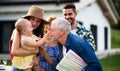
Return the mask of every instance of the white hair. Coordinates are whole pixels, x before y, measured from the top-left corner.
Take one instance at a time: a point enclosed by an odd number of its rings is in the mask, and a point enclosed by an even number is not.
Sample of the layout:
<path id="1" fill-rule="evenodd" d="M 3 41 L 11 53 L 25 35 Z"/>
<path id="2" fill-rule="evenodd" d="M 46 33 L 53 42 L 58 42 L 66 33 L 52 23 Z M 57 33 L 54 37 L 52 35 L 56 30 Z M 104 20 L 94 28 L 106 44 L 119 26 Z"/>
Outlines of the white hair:
<path id="1" fill-rule="evenodd" d="M 71 29 L 71 25 L 70 24 L 66 19 L 62 18 L 58 18 L 52 21 L 52 22 L 54 25 L 56 29 L 61 30 L 59 29 L 64 29 L 66 33 L 70 33 Z"/>

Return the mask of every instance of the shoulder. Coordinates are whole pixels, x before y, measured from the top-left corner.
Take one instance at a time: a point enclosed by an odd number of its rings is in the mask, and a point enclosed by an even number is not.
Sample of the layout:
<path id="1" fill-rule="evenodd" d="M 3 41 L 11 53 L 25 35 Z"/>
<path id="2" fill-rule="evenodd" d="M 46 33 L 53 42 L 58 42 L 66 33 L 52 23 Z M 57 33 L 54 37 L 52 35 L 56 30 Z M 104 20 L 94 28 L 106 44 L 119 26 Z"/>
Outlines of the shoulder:
<path id="1" fill-rule="evenodd" d="M 78 23 L 77 28 L 79 30 L 83 30 L 85 32 L 90 32 L 90 29 L 86 27 L 85 26 Z"/>
<path id="2" fill-rule="evenodd" d="M 21 39 L 21 42 L 24 42 L 29 41 L 29 37 L 28 37 L 24 35 L 20 35 Z"/>
<path id="3" fill-rule="evenodd" d="M 32 35 L 34 39 L 35 40 L 37 40 L 35 41 L 42 39 L 36 36 L 37 35 Z"/>
<path id="4" fill-rule="evenodd" d="M 81 41 L 83 41 L 83 39 L 77 35 L 75 35 L 71 33 L 70 33 L 68 37 L 68 41 L 70 41 L 74 43 Z"/>
<path id="5" fill-rule="evenodd" d="M 80 24 L 78 24 L 76 33 L 80 36 L 84 38 L 86 38 L 92 36 L 93 36 L 91 30 L 88 28 Z"/>

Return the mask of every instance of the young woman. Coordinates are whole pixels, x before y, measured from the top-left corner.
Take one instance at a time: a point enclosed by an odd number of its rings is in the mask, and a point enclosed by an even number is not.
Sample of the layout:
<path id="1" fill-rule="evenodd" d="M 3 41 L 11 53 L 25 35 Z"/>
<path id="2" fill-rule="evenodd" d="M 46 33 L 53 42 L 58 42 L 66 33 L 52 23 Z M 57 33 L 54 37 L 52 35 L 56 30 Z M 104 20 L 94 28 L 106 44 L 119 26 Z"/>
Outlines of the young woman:
<path id="1" fill-rule="evenodd" d="M 43 16 L 44 18 L 44 10 L 38 6 L 34 5 L 32 5 L 25 16 L 23 16 L 23 18 L 28 19 L 30 21 L 33 28 L 33 34 L 34 34 L 39 37 L 43 37 L 44 32 L 43 31 L 44 25 L 48 23 L 44 20 Z M 20 35 L 18 31 L 16 30 L 14 30 L 11 37 L 9 46 L 10 56 L 12 61 L 13 56 L 21 56 L 32 55 L 37 53 L 40 52 L 36 50 L 32 51 L 22 48 L 20 44 Z M 21 71 L 23 70 L 19 69 L 13 67 L 13 71 Z M 39 68 L 38 66 L 36 69 Z"/>

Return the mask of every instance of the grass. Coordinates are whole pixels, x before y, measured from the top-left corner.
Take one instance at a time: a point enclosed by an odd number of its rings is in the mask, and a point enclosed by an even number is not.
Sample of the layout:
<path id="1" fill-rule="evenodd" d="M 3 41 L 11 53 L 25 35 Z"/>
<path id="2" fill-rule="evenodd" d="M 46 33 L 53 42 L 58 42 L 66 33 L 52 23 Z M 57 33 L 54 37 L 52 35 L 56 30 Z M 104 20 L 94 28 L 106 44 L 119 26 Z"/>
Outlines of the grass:
<path id="1" fill-rule="evenodd" d="M 120 54 L 115 55 L 111 56 L 110 56 L 100 60 L 101 63 L 103 68 L 103 71 L 120 71 Z M 120 30 L 111 29 L 111 48 L 120 48 Z"/>
<path id="2" fill-rule="evenodd" d="M 7 60 L 7 64 L 5 65 L 10 66 L 12 65 L 11 60 Z M 4 65 L 3 61 L 0 61 L 0 64 L 3 64 Z"/>
<path id="3" fill-rule="evenodd" d="M 118 55 L 114 55 L 100 60 L 101 63 L 103 68 L 103 71 L 120 71 L 120 54 L 116 54 Z"/>
<path id="4" fill-rule="evenodd" d="M 111 48 L 120 48 L 120 30 L 116 30 L 112 29 L 111 32 Z"/>

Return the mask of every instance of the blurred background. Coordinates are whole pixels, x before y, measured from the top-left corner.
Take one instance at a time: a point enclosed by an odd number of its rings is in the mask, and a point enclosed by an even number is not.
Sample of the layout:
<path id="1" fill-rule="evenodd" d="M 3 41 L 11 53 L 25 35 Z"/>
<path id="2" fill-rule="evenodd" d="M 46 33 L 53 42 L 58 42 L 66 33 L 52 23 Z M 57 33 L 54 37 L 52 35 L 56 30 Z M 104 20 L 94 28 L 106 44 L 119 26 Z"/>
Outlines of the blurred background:
<path id="1" fill-rule="evenodd" d="M 78 15 L 76 18 L 76 19 L 78 22 L 91 30 L 94 36 L 95 40 L 96 47 L 95 51 L 99 58 L 100 58 L 100 60 L 104 69 L 104 71 L 118 71 L 120 70 L 119 65 L 120 67 L 120 60 L 119 62 L 120 56 L 120 18 L 120 0 L 0 0 L 0 34 L 1 32 L 0 39 L 0 58 L 1 60 L 7 57 L 8 61 L 7 65 L 11 65 L 11 62 L 9 61 L 9 40 L 11 35 L 14 28 L 14 24 L 17 19 L 26 14 L 31 5 L 39 5 L 39 6 L 44 8 L 45 13 L 45 17 L 43 18 L 47 18 L 49 16 L 54 15 L 58 17 L 63 17 L 62 10 L 64 4 L 69 3 L 74 3 L 77 9 Z M 99 56 L 103 56 L 101 59 Z M 105 54 L 102 53 L 106 53 L 106 57 Z M 0 62 L 1 64 L 4 62 Z"/>

